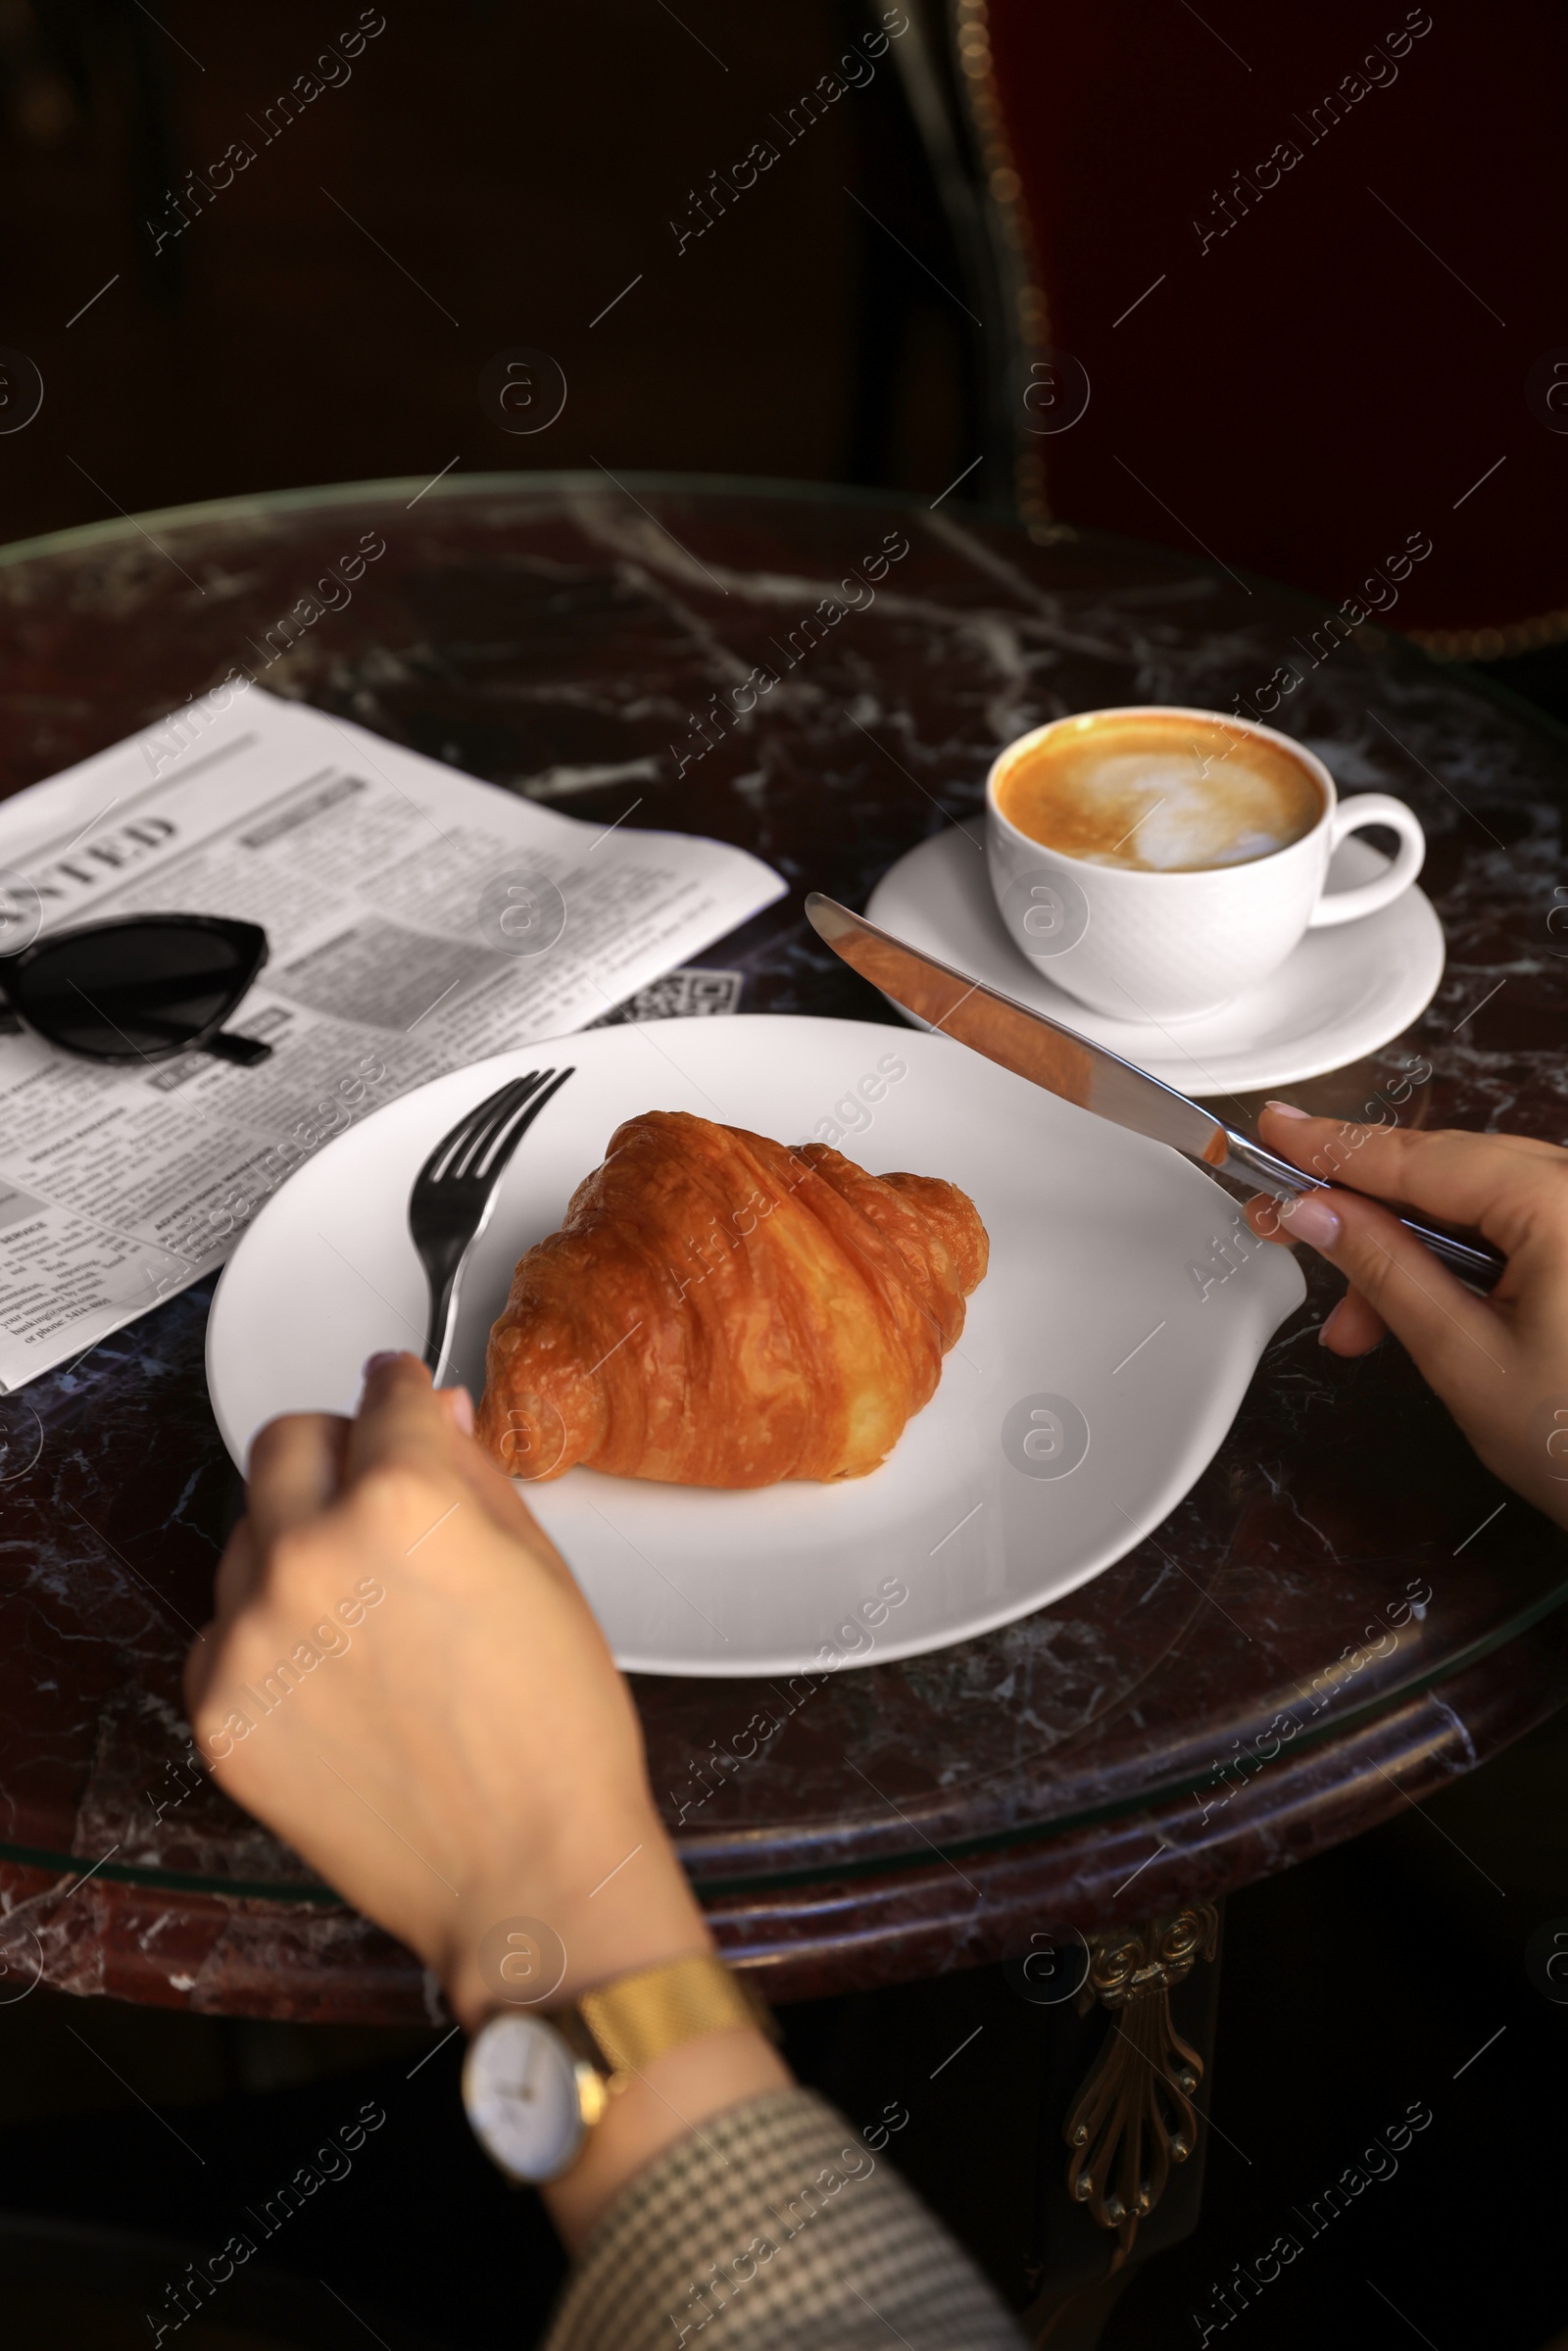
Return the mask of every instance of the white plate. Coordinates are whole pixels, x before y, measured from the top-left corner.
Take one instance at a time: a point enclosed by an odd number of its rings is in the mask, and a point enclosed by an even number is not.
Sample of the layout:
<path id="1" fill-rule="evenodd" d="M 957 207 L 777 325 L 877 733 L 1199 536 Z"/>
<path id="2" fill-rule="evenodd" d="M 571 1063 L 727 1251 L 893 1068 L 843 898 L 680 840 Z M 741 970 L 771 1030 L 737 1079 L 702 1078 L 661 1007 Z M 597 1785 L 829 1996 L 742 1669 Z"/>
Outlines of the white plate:
<path id="1" fill-rule="evenodd" d="M 796 1143 L 844 1129 L 846 1149 L 874 1172 L 911 1170 L 953 1179 L 974 1198 L 992 1239 L 991 1266 L 934 1396 L 879 1470 L 860 1480 L 726 1493 L 614 1478 L 581 1468 L 524 1491 L 576 1573 L 623 1668 L 702 1677 L 783 1674 L 843 1661 L 880 1661 L 938 1648 L 1022 1616 L 1107 1567 L 1168 1514 L 1219 1446 L 1268 1338 L 1305 1291 L 1288 1250 L 1244 1243 L 1228 1279 L 1216 1246 L 1241 1228 L 1232 1199 L 1185 1159 L 1050 1097 L 948 1040 L 901 1028 L 822 1019 L 744 1017 L 615 1027 L 498 1055 L 384 1105 L 303 1166 L 264 1208 L 224 1271 L 210 1316 L 207 1371 L 218 1423 L 239 1464 L 259 1425 L 288 1408 L 352 1409 L 368 1352 L 422 1346 L 426 1293 L 405 1215 L 413 1176 L 441 1135 L 507 1077 L 531 1067 L 575 1064 L 576 1073 L 523 1140 L 465 1277 L 453 1373 L 478 1394 L 486 1338 L 521 1250 L 559 1227 L 570 1191 L 602 1158 L 616 1123 L 649 1108 L 685 1109 Z M 1088 1426 L 1088 1451 L 1063 1475 L 1050 1451 L 1072 1413 L 1030 1426 L 1041 1397 L 1065 1398 Z M 1020 1421 L 1043 1464 L 1020 1469 Z M 908 1593 L 890 1604 L 877 1594 L 889 1579 Z"/>
<path id="2" fill-rule="evenodd" d="M 1286 1085 L 1343 1066 L 1397 1036 L 1430 1003 L 1444 972 L 1445 939 L 1438 915 L 1417 885 L 1380 912 L 1341 926 L 1311 931 L 1265 985 L 1211 1015 L 1172 1024 L 1123 1022 L 1078 1003 L 1018 951 L 1003 926 L 976 835 L 956 824 L 904 856 L 877 884 L 866 907 L 868 920 L 1101 1043 L 1185 1094 L 1207 1097 Z M 1330 866 L 1330 888 L 1346 888 L 1376 876 L 1389 862 L 1372 845 L 1352 835 L 1337 851 Z"/>

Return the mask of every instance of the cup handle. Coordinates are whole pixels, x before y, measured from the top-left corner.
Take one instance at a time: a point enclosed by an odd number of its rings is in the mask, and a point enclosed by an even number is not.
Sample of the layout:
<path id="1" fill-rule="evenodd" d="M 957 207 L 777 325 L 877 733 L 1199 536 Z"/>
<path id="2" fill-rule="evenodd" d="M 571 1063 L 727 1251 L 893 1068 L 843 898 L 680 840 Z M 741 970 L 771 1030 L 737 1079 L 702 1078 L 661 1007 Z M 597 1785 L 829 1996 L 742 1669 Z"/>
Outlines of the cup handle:
<path id="1" fill-rule="evenodd" d="M 1385 826 L 1399 834 L 1399 846 L 1389 871 L 1362 885 L 1321 894 L 1308 919 L 1308 928 L 1344 924 L 1382 909 L 1402 894 L 1417 878 L 1425 857 L 1425 836 L 1419 820 L 1406 805 L 1387 794 L 1360 794 L 1337 805 L 1330 816 L 1329 857 L 1349 833 L 1371 825 Z"/>

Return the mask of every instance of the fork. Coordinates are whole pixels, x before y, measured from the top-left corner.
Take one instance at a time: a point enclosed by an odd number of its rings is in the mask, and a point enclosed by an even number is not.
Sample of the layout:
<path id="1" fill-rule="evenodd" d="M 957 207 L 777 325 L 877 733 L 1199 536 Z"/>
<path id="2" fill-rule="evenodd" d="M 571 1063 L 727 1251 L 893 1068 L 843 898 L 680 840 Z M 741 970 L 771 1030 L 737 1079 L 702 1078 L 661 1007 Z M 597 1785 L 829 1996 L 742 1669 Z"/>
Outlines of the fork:
<path id="1" fill-rule="evenodd" d="M 428 1280 L 431 1306 L 423 1360 L 440 1386 L 452 1344 L 458 1279 L 468 1250 L 485 1226 L 499 1191 L 500 1180 L 519 1140 L 546 1104 L 575 1072 L 571 1069 L 535 1071 L 503 1085 L 463 1117 L 431 1151 L 415 1181 L 409 1203 L 409 1228 Z"/>

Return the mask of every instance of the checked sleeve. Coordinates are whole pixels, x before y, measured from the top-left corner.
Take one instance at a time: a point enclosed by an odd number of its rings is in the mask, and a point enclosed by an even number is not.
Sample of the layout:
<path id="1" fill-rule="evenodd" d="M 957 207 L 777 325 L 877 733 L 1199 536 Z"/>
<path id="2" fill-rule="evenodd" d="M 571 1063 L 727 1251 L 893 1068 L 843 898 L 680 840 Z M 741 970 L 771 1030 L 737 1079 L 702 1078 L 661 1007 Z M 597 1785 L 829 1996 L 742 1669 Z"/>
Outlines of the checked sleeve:
<path id="1" fill-rule="evenodd" d="M 792 2087 L 746 2101 L 705 2122 L 649 2165 L 612 2203 L 564 2286 L 539 2351 L 882 2351 L 901 2340 L 912 2351 L 1021 2351 L 1026 2340 L 968 2259 L 883 2157 L 875 2155 L 832 2106 L 808 2090 Z"/>

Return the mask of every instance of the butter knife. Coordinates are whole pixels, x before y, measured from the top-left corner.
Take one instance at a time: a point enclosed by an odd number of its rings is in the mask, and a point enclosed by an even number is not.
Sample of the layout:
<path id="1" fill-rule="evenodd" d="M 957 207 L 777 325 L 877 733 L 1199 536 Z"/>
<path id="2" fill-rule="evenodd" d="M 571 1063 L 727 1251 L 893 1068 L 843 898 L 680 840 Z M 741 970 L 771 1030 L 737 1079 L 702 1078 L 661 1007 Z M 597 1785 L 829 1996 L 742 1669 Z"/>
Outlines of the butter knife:
<path id="1" fill-rule="evenodd" d="M 1107 1049 L 901 941 L 820 893 L 808 895 L 805 911 L 817 933 L 840 957 L 893 1002 L 951 1038 L 1060 1099 L 1180 1151 L 1211 1171 L 1286 1202 L 1327 1186 L 1324 1180 L 1297 1168 L 1213 1117 L 1210 1112 Z M 1504 1271 L 1505 1260 L 1487 1247 L 1403 1215 L 1403 1225 L 1472 1290 L 1487 1294 Z"/>

